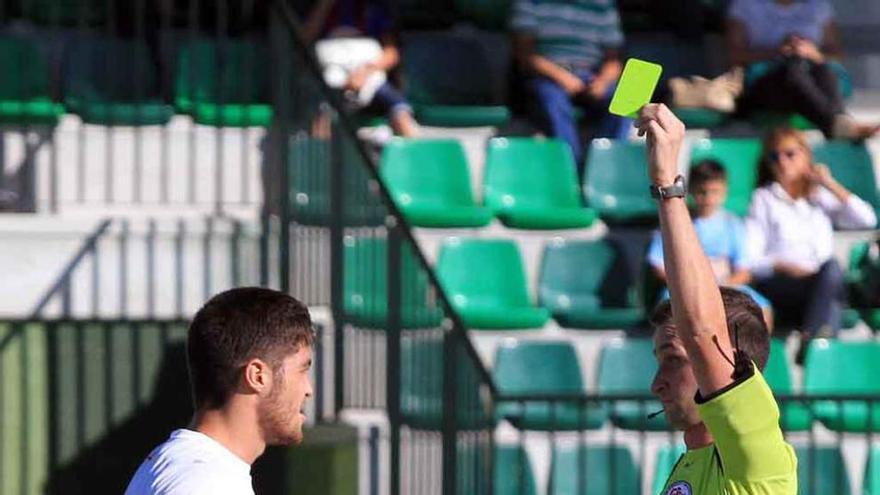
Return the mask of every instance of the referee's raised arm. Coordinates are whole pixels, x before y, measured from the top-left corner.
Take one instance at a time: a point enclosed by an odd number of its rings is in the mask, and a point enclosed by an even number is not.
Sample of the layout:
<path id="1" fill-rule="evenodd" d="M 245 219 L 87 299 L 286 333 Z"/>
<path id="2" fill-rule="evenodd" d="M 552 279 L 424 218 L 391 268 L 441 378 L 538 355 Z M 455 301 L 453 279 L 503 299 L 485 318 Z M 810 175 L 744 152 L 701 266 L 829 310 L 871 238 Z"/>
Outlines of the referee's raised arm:
<path id="1" fill-rule="evenodd" d="M 678 159 L 685 132 L 685 125 L 664 104 L 647 104 L 641 111 L 636 125 L 640 135 L 647 135 L 648 172 L 655 195 L 660 197 L 658 206 L 665 264 L 672 306 L 673 320 L 692 365 L 699 390 L 703 396 L 709 396 L 734 382 L 734 356 L 729 336 L 721 295 L 710 264 L 696 235 L 687 206 L 683 181 L 678 172 Z"/>

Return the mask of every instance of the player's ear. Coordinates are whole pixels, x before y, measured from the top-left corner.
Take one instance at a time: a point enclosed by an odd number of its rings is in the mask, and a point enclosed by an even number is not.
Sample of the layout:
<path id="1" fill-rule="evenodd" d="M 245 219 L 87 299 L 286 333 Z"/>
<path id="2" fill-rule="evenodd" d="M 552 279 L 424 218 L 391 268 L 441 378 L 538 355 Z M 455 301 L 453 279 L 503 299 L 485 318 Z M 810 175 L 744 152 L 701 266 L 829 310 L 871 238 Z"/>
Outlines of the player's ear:
<path id="1" fill-rule="evenodd" d="M 243 371 L 243 385 L 249 390 L 258 394 L 263 394 L 268 393 L 271 388 L 272 378 L 272 373 L 271 368 L 265 361 L 255 358 L 248 361 L 245 365 Z"/>

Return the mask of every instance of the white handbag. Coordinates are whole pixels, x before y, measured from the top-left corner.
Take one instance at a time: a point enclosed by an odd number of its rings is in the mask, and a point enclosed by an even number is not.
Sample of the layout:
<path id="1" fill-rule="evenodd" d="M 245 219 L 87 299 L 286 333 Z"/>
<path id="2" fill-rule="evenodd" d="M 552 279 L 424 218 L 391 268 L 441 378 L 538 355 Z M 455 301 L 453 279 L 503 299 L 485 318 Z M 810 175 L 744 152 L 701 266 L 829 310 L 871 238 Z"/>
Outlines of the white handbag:
<path id="1" fill-rule="evenodd" d="M 328 86 L 335 89 L 343 89 L 353 71 L 364 65 L 376 61 L 382 54 L 382 45 L 374 39 L 365 37 L 341 37 L 318 40 L 315 45 L 316 56 L 323 69 L 323 77 Z M 368 105 L 377 91 L 387 80 L 386 72 L 374 71 L 356 94 L 346 94 L 347 100 L 356 106 L 361 108 Z"/>

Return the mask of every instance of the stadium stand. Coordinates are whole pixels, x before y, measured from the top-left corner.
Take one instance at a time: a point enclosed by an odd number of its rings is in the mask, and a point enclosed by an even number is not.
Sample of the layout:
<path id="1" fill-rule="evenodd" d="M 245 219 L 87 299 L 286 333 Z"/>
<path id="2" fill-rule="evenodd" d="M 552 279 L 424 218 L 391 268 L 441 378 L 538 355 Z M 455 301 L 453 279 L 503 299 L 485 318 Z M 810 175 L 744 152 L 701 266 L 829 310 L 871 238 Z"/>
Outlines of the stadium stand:
<path id="1" fill-rule="evenodd" d="M 776 338 L 771 340 L 770 353 L 764 373 L 765 378 L 772 391 L 778 395 L 794 395 L 796 391 L 792 382 L 792 376 L 791 367 L 785 353 L 784 341 Z M 813 413 L 810 408 L 810 404 L 794 401 L 787 401 L 780 404 L 780 423 L 784 431 L 807 431 L 813 426 Z"/>
<path id="2" fill-rule="evenodd" d="M 272 109 L 269 103 L 268 53 L 265 44 L 258 40 L 239 40 L 229 39 L 219 40 L 199 39 L 184 43 L 179 56 L 175 85 L 175 104 L 179 112 L 190 114 L 197 123 L 214 126 L 244 127 L 249 126 L 268 126 L 272 118 Z"/>
<path id="3" fill-rule="evenodd" d="M 614 394 L 647 394 L 655 365 L 643 322 L 652 303 L 647 282 L 632 276 L 643 257 L 622 231 L 644 233 L 656 222 L 655 202 L 648 197 L 642 142 L 593 140 L 585 163 L 574 163 L 569 150 L 554 139 L 504 135 L 506 123 L 522 124 L 506 83 L 510 52 L 487 50 L 486 37 L 505 37 L 509 0 L 395 1 L 402 22 L 403 78 L 427 135 L 443 139 L 390 140 L 376 168 L 346 126 L 356 122 L 324 92 L 305 90 L 321 83 L 306 71 L 292 70 L 290 85 L 278 80 L 269 40 L 253 33 L 240 37 L 188 25 L 190 12 L 175 10 L 159 51 L 147 40 L 114 37 L 105 3 L 23 0 L 0 15 L 36 25 L 8 29 L 0 39 L 0 100 L 2 193 L 12 169 L 33 166 L 36 219 L 1 216 L 7 265 L 0 339 L 0 493 L 37 493 L 48 487 L 69 487 L 107 461 L 124 473 L 143 445 L 119 447 L 121 435 L 150 422 L 165 339 L 180 344 L 186 316 L 213 292 L 230 285 L 263 284 L 286 288 L 310 302 L 323 342 L 315 377 L 333 385 L 316 395 L 315 422 L 354 418 L 370 426 L 358 431 L 359 489 L 391 493 L 392 443 L 398 438 L 399 480 L 419 480 L 435 490 L 443 479 L 441 443 L 451 428 L 458 444 L 459 493 L 480 493 L 491 475 L 498 494 L 576 493 L 583 478 L 586 493 L 658 493 L 682 450 L 680 436 L 666 431 L 664 418 L 645 419 L 657 401 L 615 401 Z M 793 364 L 789 336 L 776 334 L 765 374 L 775 394 L 871 394 L 867 401 L 791 400 L 780 404 L 782 425 L 799 443 L 801 493 L 880 494 L 880 449 L 867 443 L 877 427 L 876 338 L 867 328 L 880 329 L 880 307 L 863 304 L 851 297 L 853 325 L 841 341 L 814 341 L 803 372 Z M 690 159 L 717 158 L 730 174 L 729 210 L 745 215 L 753 187 L 760 129 L 796 117 L 758 115 L 747 126 L 708 111 L 677 109 L 696 129 L 687 143 Z M 878 140 L 865 143 L 817 142 L 815 154 L 844 184 L 880 210 Z M 703 46 L 675 38 L 688 52 L 654 42 L 675 37 L 648 15 L 637 29 L 624 17 L 629 44 L 677 71 L 720 62 L 711 56 L 717 32 Z M 834 248 L 853 288 L 865 282 L 876 230 L 837 235 Z M 867 45 L 845 64 L 853 73 L 855 111 L 876 116 L 876 49 Z M 277 82 L 293 96 L 291 132 L 282 145 L 270 136 L 277 103 L 269 88 Z M 391 301 L 388 238 L 410 228 L 419 244 L 401 243 L 400 301 Z M 461 344 L 450 353 L 442 334 L 460 335 L 463 322 L 483 361 Z M 835 6 L 878 23 L 880 12 L 869 0 Z M 433 266 L 423 265 L 417 250 L 430 260 L 427 237 L 447 237 Z M 69 213 L 95 222 L 115 216 L 107 230 L 74 227 Z M 509 394 L 560 395 L 570 399 L 496 402 Z M 274 152 L 283 149 L 288 182 L 270 174 Z M 121 194 L 133 184 L 168 189 L 142 198 Z M 90 489 L 116 494 L 122 474 L 113 474 Z M 286 192 L 288 226 L 270 194 Z M 51 197 L 49 179 L 57 168 L 55 185 L 76 195 Z M 205 223 L 198 229 L 176 225 L 178 215 Z M 167 225 L 127 221 L 155 216 L 166 217 Z M 448 421 L 449 388 L 456 395 L 454 421 Z M 19 333 L 23 316 L 64 322 L 38 321 Z M 399 303 L 399 329 L 389 320 L 390 306 Z M 497 440 L 493 474 L 484 459 Z M 239 186 L 259 193 L 236 195 L 222 192 Z M 330 114 L 330 133 L 314 130 Z M 495 381 L 477 378 L 485 364 Z M 289 64 L 308 66 L 296 52 Z M 540 266 L 531 279 L 522 266 Z M 114 193 L 93 197 L 92 187 Z M 47 404 L 50 384 L 59 391 Z M 492 125 L 486 132 L 461 128 Z M 46 299 L 33 316 L 38 296 Z"/>
<path id="4" fill-rule="evenodd" d="M 541 328 L 548 320 L 550 315 L 546 309 L 533 305 L 529 299 L 522 263 L 517 245 L 508 240 L 468 239 L 451 238 L 442 247 L 438 258 L 436 270 L 440 281 L 457 312 L 471 329 L 520 329 Z"/>
<path id="5" fill-rule="evenodd" d="M 29 125 L 36 124 L 56 124 L 64 109 L 62 105 L 53 101 L 50 89 L 50 70 L 46 56 L 37 44 L 28 39 L 9 37 L 2 37 L 0 41 L 0 58 L 7 68 L 0 77 L 0 122 L 7 124 Z"/>
<path id="6" fill-rule="evenodd" d="M 508 394 L 550 395 L 567 393 L 577 396 L 585 391 L 580 365 L 574 349 L 569 342 L 511 341 L 497 347 L 494 374 L 499 390 Z M 596 405 L 569 399 L 550 403 L 527 401 L 500 404 L 496 413 L 499 419 L 506 419 L 518 428 L 527 430 L 554 431 L 593 429 L 601 427 L 607 416 L 605 409 Z"/>
<path id="7" fill-rule="evenodd" d="M 795 451 L 798 458 L 798 493 L 804 495 L 816 493 L 851 493 L 851 486 L 850 477 L 847 471 L 841 451 L 839 447 L 812 447 L 796 446 Z"/>
<path id="8" fill-rule="evenodd" d="M 502 223 L 511 228 L 549 230 L 590 227 L 595 218 L 595 212 L 582 206 L 577 182 L 576 167 L 570 150 L 564 142 L 555 139 L 539 140 L 527 138 L 496 138 L 489 141 L 484 174 L 484 201 L 487 207 L 491 208 Z"/>
<path id="9" fill-rule="evenodd" d="M 490 210 L 475 203 L 470 185 L 467 159 L 460 143 L 455 140 L 413 140 L 393 139 L 382 152 L 381 174 L 391 190 L 394 201 L 412 225 L 422 227 L 480 227 L 488 224 L 492 217 Z"/>
<path id="10" fill-rule="evenodd" d="M 550 310 L 555 320 L 561 325 L 568 328 L 599 329 L 614 329 L 635 327 L 644 321 L 644 310 L 639 303 L 640 295 L 635 281 L 628 277 L 625 255 L 620 244 L 612 239 L 606 238 L 594 241 L 557 241 L 546 245 L 541 265 L 541 272 L 538 291 L 540 304 Z"/>
<path id="11" fill-rule="evenodd" d="M 490 66 L 489 57 L 481 43 L 477 40 L 459 35 L 433 31 L 408 33 L 404 36 L 403 53 L 403 69 L 407 77 L 407 96 L 415 108 L 418 122 L 428 125 L 447 127 L 502 126 L 510 120 L 510 111 L 502 102 L 503 81 L 495 80 L 493 72 L 481 69 Z"/>
<path id="12" fill-rule="evenodd" d="M 344 280 L 343 284 L 344 300 L 344 316 L 347 321 L 359 327 L 376 329 L 380 330 L 388 327 L 388 269 L 387 265 L 388 253 L 387 240 L 379 238 L 362 238 L 347 236 L 344 240 Z M 410 245 L 404 245 L 400 262 L 400 277 L 402 285 L 401 326 L 405 328 L 430 328 L 439 325 L 443 313 L 435 306 L 429 306 L 429 286 L 426 273 L 421 270 Z"/>
<path id="13" fill-rule="evenodd" d="M 70 75 L 66 81 L 64 104 L 69 111 L 80 116 L 84 122 L 105 125 L 160 125 L 168 123 L 174 112 L 173 107 L 162 101 L 159 91 L 159 83 L 155 65 L 152 60 L 149 48 L 144 41 L 107 38 L 76 40 L 66 61 L 65 71 Z"/>
<path id="14" fill-rule="evenodd" d="M 877 392 L 879 383 L 873 378 L 877 375 L 880 364 L 880 345 L 875 341 L 844 341 L 820 339 L 812 343 L 809 349 L 805 366 L 804 389 L 807 393 L 845 396 L 850 395 L 871 395 Z M 815 417 L 831 430 L 850 432 L 872 432 L 880 429 L 880 410 L 875 401 L 841 400 L 821 400 L 812 405 Z"/>
<path id="15" fill-rule="evenodd" d="M 634 493 L 638 492 L 639 469 L 627 448 L 613 445 L 576 445 L 554 447 L 552 475 L 548 492 L 554 495 L 577 493 L 585 493 L 589 495 L 597 495 L 611 493 Z M 596 475 L 591 476 L 591 473 L 608 473 L 604 476 Z"/>
<path id="16" fill-rule="evenodd" d="M 843 141 L 827 141 L 816 146 L 813 151 L 815 162 L 827 165 L 836 179 L 849 190 L 873 206 L 876 212 L 880 213 L 880 187 L 875 170 L 875 165 L 870 154 L 864 145 Z"/>
<path id="17" fill-rule="evenodd" d="M 496 447 L 495 458 L 495 478 L 494 493 L 501 495 L 537 495 L 537 490 L 529 456 L 527 452 L 520 446 L 512 446 L 500 445 Z"/>
<path id="18" fill-rule="evenodd" d="M 656 215 L 656 206 L 653 199 L 644 193 L 650 185 L 647 175 L 643 172 L 646 168 L 644 143 L 614 141 L 602 138 L 592 142 L 588 153 L 583 184 L 584 195 L 587 205 L 595 209 L 604 221 L 612 223 L 627 223 L 655 221 Z"/>
<path id="19" fill-rule="evenodd" d="M 604 394 L 644 394 L 649 393 L 657 368 L 654 352 L 653 340 L 648 338 L 630 338 L 612 340 L 605 344 L 600 352 L 598 368 L 598 392 Z M 611 422 L 622 429 L 658 431 L 665 431 L 669 429 L 667 421 L 663 415 L 650 418 L 648 414 L 663 409 L 658 401 L 646 402 L 625 402 L 621 401 L 614 404 L 610 416 Z"/>

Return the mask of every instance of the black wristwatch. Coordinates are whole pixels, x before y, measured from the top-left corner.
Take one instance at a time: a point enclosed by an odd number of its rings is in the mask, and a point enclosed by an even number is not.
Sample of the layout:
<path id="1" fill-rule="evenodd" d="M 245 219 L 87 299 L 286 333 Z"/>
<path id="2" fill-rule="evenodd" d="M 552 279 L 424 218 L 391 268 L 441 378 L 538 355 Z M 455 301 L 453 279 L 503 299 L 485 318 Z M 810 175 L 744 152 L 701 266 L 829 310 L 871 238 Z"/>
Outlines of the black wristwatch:
<path id="1" fill-rule="evenodd" d="M 678 175 L 671 186 L 658 186 L 653 184 L 649 186 L 651 196 L 656 199 L 660 200 L 677 197 L 685 198 L 687 194 L 687 188 L 684 179 L 682 175 Z"/>

